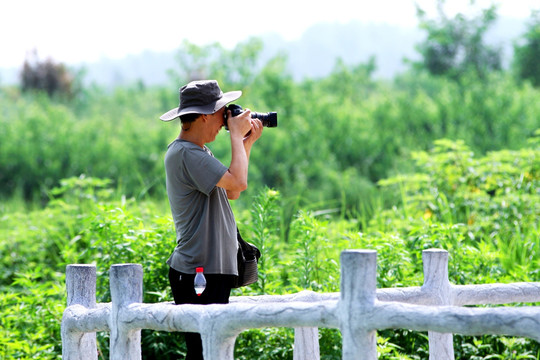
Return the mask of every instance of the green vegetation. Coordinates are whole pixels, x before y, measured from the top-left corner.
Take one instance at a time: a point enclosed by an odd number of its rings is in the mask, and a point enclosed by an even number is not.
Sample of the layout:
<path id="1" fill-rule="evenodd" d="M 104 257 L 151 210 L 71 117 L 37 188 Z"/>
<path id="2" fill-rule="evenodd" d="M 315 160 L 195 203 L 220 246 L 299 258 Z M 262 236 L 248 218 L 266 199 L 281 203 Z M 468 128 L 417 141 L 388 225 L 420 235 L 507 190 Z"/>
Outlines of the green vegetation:
<path id="1" fill-rule="evenodd" d="M 422 283 L 421 250 L 433 247 L 447 249 L 450 254 L 450 280 L 457 284 L 524 281 L 538 281 L 540 231 L 537 220 L 540 213 L 540 146 L 538 141 L 516 151 L 502 150 L 477 158 L 464 143 L 441 140 L 428 152 L 414 153 L 416 172 L 383 180 L 378 183 L 386 193 L 399 200 L 394 207 L 385 209 L 377 207 L 371 219 L 360 222 L 360 216 L 339 219 L 309 211 L 297 212 L 290 223 L 285 224 L 284 199 L 278 191 L 267 189 L 261 191 L 249 209 L 237 210 L 239 223 L 247 238 L 252 238 L 263 251 L 261 278 L 257 286 L 236 290 L 234 294 L 284 294 L 307 289 L 324 292 L 339 292 L 339 254 L 343 249 L 364 248 L 378 250 L 378 287 L 416 286 Z M 70 178 L 50 193 L 55 198 L 42 209 L 27 213 L 15 212 L 3 215 L 1 231 L 7 241 L 1 243 L 3 273 L 0 300 L 3 311 L 1 322 L 2 353 L 11 358 L 59 359 L 60 347 L 59 326 L 65 302 L 63 279 L 65 266 L 71 263 L 95 263 L 98 270 L 98 302 L 110 301 L 107 270 L 114 263 L 141 263 L 144 269 L 144 302 L 170 301 L 165 260 L 174 244 L 173 224 L 163 203 L 116 198 L 109 182 L 93 178 Z M 237 340 L 237 359 L 276 359 L 291 358 L 292 329 L 264 329 L 246 331 Z M 477 338 L 456 336 L 456 352 L 460 359 L 485 358 L 490 354 L 515 351 L 536 356 L 540 348 L 534 341 L 485 336 Z M 414 359 L 427 358 L 427 341 L 425 335 L 416 333 L 380 331 L 380 350 L 386 359 L 408 358 Z M 144 355 L 148 356 L 181 353 L 183 349 L 177 334 L 144 331 Z M 340 358 L 340 338 L 337 330 L 321 329 L 321 350 L 324 359 Z M 107 354 L 107 334 L 100 334 L 100 350 Z M 291 229 L 287 240 L 280 230 L 284 227 Z"/>
<path id="2" fill-rule="evenodd" d="M 262 251 L 259 283 L 232 294 L 285 294 L 307 289 L 322 292 L 339 291 L 339 252 L 350 248 L 376 249 L 378 253 L 378 288 L 421 285 L 422 279 L 421 251 L 433 247 L 449 250 L 450 281 L 456 284 L 539 281 L 540 201 L 540 92 L 532 75 L 521 72 L 537 44 L 536 21 L 532 23 L 510 72 L 494 66 L 479 69 L 476 65 L 486 62 L 454 63 L 444 71 L 430 70 L 435 50 L 451 44 L 463 46 L 479 56 L 495 55 L 482 43 L 482 35 L 493 20 L 495 9 L 488 9 L 482 18 L 470 20 L 458 17 L 439 23 L 423 19 L 429 40 L 418 48 L 427 62 L 415 64 L 410 71 L 386 82 L 372 79 L 376 58 L 364 64 L 347 65 L 338 59 L 333 72 L 324 78 L 296 81 L 287 73 L 285 53 L 258 67 L 261 43 L 255 38 L 229 51 L 217 44 L 200 47 L 185 43 L 179 59 L 179 68 L 169 72 L 176 83 L 184 83 L 196 74 L 218 80 L 225 91 L 243 89 L 240 105 L 259 111 L 278 111 L 279 127 L 266 130 L 251 155 L 250 188 L 233 206 L 244 237 L 256 243 Z M 178 135 L 179 125 L 161 123 L 157 117 L 178 103 L 175 88 L 147 88 L 142 83 L 108 92 L 98 88 L 70 88 L 69 96 L 32 85 L 23 89 L 0 87 L 0 267 L 0 359 L 61 359 L 60 322 L 65 303 L 64 266 L 73 263 L 91 263 L 98 266 L 98 302 L 109 302 L 108 269 L 112 264 L 134 262 L 144 266 L 144 302 L 171 301 L 165 261 L 174 247 L 175 234 L 165 193 L 163 159 L 167 144 Z M 532 340 L 490 336 L 470 337 L 455 335 L 455 350 L 457 359 L 540 359 L 540 346 Z M 237 340 L 236 359 L 292 359 L 292 329 L 262 329 L 243 332 Z M 427 359 L 427 335 L 404 330 L 378 332 L 380 359 Z M 182 335 L 144 330 L 143 335 L 143 357 L 166 359 L 184 353 Z M 320 329 L 322 359 L 340 359 L 341 341 L 338 330 Z M 229 141 L 224 130 L 211 145 L 214 154 L 228 164 Z M 108 358 L 108 333 L 99 334 L 100 358 Z M 460 23 L 468 26 L 460 34 L 453 33 Z M 51 67 L 63 74 L 62 66 L 50 62 Z"/>
<path id="3" fill-rule="evenodd" d="M 531 21 L 528 25 L 528 29 L 522 41 L 514 46 L 514 50 L 515 52 L 513 66 L 518 78 L 530 81 L 534 86 L 539 87 L 540 85 L 540 64 L 536 60 L 540 54 L 540 10 L 533 12 Z"/>
<path id="4" fill-rule="evenodd" d="M 286 76 L 281 76 L 281 68 L 272 62 L 249 84 L 245 85 L 241 104 L 259 111 L 276 110 L 279 114 L 279 128 L 267 129 L 252 156 L 250 179 L 253 186 L 250 195 L 255 195 L 263 185 L 278 189 L 296 205 L 317 204 L 333 201 L 336 208 L 357 209 L 362 201 L 373 193 L 375 181 L 409 168 L 408 154 L 414 150 L 426 150 L 438 138 L 462 139 L 478 153 L 505 148 L 516 149 L 524 146 L 538 126 L 539 113 L 538 90 L 528 85 L 518 85 L 509 75 L 496 73 L 480 83 L 473 75 L 461 86 L 445 78 L 437 78 L 424 74 L 405 74 L 389 84 L 370 80 L 370 65 L 346 66 L 340 63 L 327 78 L 294 83 Z M 0 91 L 0 134 L 0 196 L 7 197 L 17 194 L 27 200 L 48 201 L 48 190 L 58 185 L 61 179 L 84 174 L 95 177 L 112 179 L 121 193 L 141 199 L 147 196 L 164 196 L 162 155 L 167 145 L 178 133 L 179 125 L 159 122 L 158 116 L 178 102 L 175 91 L 168 89 L 148 89 L 135 87 L 106 94 L 91 89 L 75 103 L 56 102 L 40 94 L 21 94 L 11 88 Z M 226 160 L 229 152 L 227 134 L 223 132 L 212 146 L 215 155 Z"/>
<path id="5" fill-rule="evenodd" d="M 419 66 L 428 70 L 431 74 L 448 76 L 454 79 L 459 79 L 468 72 L 472 72 L 481 77 L 494 70 L 500 70 L 502 66 L 501 61 L 500 49 L 494 48 L 485 43 L 484 36 L 497 17 L 495 4 L 484 10 L 477 17 L 468 18 L 460 14 L 451 19 L 445 15 L 443 5 L 445 0 L 437 0 L 438 6 L 438 20 L 427 19 L 424 11 L 419 8 L 417 10 L 421 28 L 427 30 L 428 38 L 417 48 L 422 55 L 422 61 Z"/>

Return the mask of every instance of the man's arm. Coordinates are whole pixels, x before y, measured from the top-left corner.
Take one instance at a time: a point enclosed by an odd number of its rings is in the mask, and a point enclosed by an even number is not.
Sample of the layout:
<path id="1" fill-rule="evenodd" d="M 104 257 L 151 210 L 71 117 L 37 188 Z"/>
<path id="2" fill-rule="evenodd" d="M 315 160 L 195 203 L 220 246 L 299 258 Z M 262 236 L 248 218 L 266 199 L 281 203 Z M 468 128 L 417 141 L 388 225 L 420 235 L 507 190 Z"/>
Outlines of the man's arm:
<path id="1" fill-rule="evenodd" d="M 251 131 L 250 135 L 243 139 L 244 148 L 248 162 L 248 168 L 249 166 L 249 162 L 252 145 L 259 139 L 262 133 L 263 127 L 261 120 L 256 119 L 251 121 L 252 123 L 251 127 Z M 230 200 L 235 200 L 239 198 L 241 191 L 228 190 L 227 195 Z"/>
<path id="2" fill-rule="evenodd" d="M 231 162 L 229 168 L 216 185 L 223 188 L 228 192 L 239 192 L 244 191 L 247 187 L 248 161 L 247 155 L 243 143 L 243 135 L 248 132 L 251 127 L 250 122 L 251 119 L 249 110 L 235 117 L 232 118 L 229 110 L 229 118 L 228 122 L 231 141 Z"/>
<path id="3" fill-rule="evenodd" d="M 232 200 L 238 199 L 241 192 L 247 189 L 248 168 L 251 149 L 256 140 L 261 136 L 263 127 L 261 121 L 257 119 L 251 119 L 250 111 L 248 110 L 237 117 L 233 118 L 239 122 L 238 127 L 235 120 L 235 126 L 229 117 L 229 125 L 231 137 L 231 164 L 228 170 L 216 185 L 223 188 L 227 191 L 228 198 Z M 241 124 L 247 119 L 251 132 L 245 139 L 243 135 L 250 130 L 246 131 Z M 235 119 L 241 117 L 241 119 Z"/>

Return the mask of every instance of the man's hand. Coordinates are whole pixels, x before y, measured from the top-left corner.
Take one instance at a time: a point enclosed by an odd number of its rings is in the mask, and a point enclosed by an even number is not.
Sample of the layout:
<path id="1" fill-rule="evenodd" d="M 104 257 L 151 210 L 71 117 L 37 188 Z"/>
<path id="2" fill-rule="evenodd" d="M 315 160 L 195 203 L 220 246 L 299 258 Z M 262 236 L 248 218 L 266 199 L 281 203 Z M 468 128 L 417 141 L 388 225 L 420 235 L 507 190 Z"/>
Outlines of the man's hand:
<path id="1" fill-rule="evenodd" d="M 248 108 L 245 111 L 238 115 L 234 117 L 231 116 L 231 111 L 227 110 L 227 114 L 228 118 L 227 122 L 231 136 L 240 136 L 243 138 L 250 130 L 252 126 L 251 123 L 251 112 Z"/>
<path id="2" fill-rule="evenodd" d="M 256 141 L 261 137 L 263 129 L 263 125 L 261 120 L 257 119 L 250 119 L 251 125 L 251 130 L 244 139 L 244 145 L 246 149 L 246 151 L 249 151 L 248 147 L 251 148 L 251 147 L 255 141 Z"/>

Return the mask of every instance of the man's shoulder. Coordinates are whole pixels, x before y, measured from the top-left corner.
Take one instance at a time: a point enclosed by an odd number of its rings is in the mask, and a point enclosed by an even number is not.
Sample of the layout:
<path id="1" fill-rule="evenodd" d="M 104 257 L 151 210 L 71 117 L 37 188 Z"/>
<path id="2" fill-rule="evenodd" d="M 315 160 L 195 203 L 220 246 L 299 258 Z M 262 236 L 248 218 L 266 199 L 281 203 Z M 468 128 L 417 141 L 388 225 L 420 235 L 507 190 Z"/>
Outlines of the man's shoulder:
<path id="1" fill-rule="evenodd" d="M 165 155 L 165 163 L 172 165 L 183 163 L 184 164 L 193 164 L 198 165 L 212 157 L 210 153 L 204 149 L 199 146 L 188 141 L 182 140 L 177 139 L 169 145 L 167 151 Z"/>
<path id="2" fill-rule="evenodd" d="M 200 147 L 199 146 L 188 141 L 183 140 L 179 139 L 176 139 L 176 140 L 169 144 L 167 149 L 167 153 L 168 155 L 175 154 L 180 154 L 188 152 L 189 153 L 204 154 L 205 150 Z"/>
<path id="3" fill-rule="evenodd" d="M 190 149 L 198 150 L 196 149 L 202 150 L 202 148 L 195 144 L 186 140 L 176 138 L 173 142 L 171 142 L 168 146 L 168 150 L 173 149 L 180 150 L 185 149 L 192 150 Z"/>

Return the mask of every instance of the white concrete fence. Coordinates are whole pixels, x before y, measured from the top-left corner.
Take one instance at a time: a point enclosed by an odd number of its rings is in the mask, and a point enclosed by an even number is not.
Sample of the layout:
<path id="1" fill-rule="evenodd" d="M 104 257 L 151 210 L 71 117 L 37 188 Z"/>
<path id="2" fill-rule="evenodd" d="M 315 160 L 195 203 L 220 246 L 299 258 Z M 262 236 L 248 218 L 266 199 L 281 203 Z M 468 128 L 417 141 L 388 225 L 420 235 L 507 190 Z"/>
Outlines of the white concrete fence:
<path id="1" fill-rule="evenodd" d="M 318 327 L 337 328 L 342 332 L 342 359 L 377 359 L 376 330 L 389 329 L 408 329 L 416 331 L 428 331 L 430 359 L 445 360 L 454 359 L 452 333 L 468 335 L 496 334 L 540 339 L 540 307 L 516 307 L 466 308 L 461 306 L 468 305 L 540 302 L 540 283 L 487 284 L 483 285 L 451 285 L 448 279 L 448 253 L 443 250 L 431 249 L 423 252 L 424 270 L 424 285 L 419 287 L 376 289 L 376 252 L 368 250 L 344 251 L 341 255 L 341 292 L 322 294 L 306 291 L 291 295 L 275 296 L 232 297 L 229 305 L 175 305 L 171 303 L 142 304 L 143 293 L 142 284 L 143 277 L 142 266 L 135 264 L 113 265 L 110 270 L 111 303 L 96 304 L 96 267 L 89 265 L 69 265 L 66 270 L 67 304 L 62 321 L 63 360 L 97 360 L 96 331 L 110 331 L 110 360 L 141 360 L 141 329 L 164 331 L 201 332 L 205 360 L 233 360 L 235 338 L 246 329 L 270 327 L 295 327 L 294 360 L 319 360 Z"/>

